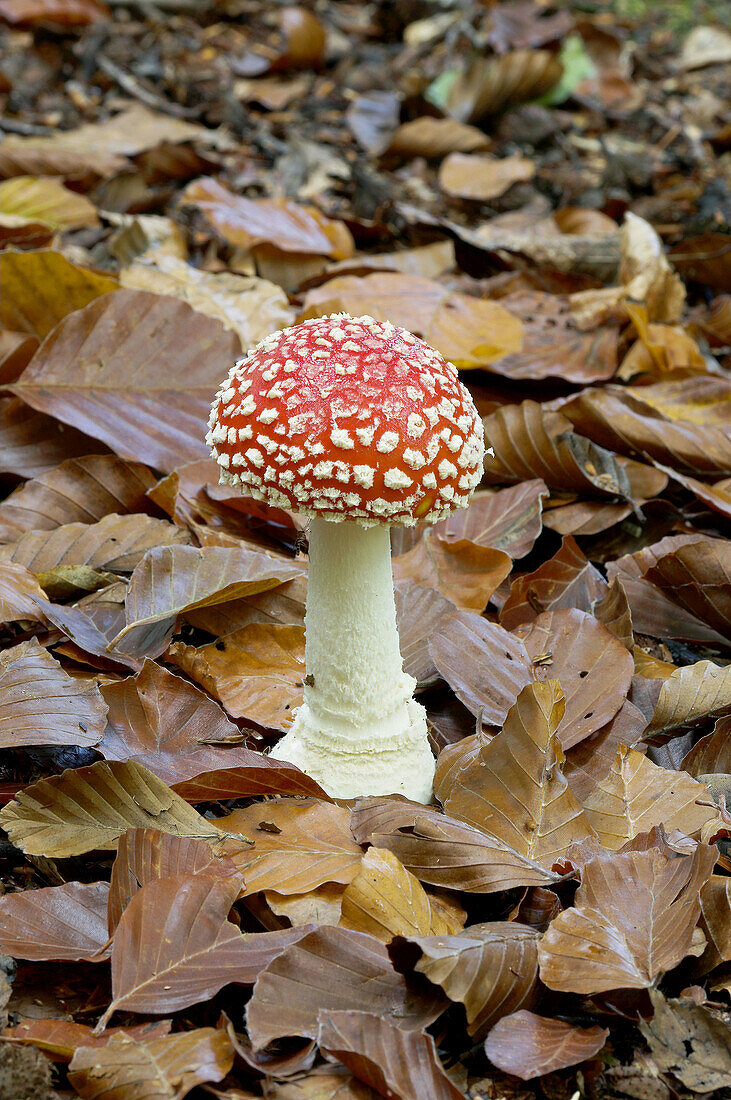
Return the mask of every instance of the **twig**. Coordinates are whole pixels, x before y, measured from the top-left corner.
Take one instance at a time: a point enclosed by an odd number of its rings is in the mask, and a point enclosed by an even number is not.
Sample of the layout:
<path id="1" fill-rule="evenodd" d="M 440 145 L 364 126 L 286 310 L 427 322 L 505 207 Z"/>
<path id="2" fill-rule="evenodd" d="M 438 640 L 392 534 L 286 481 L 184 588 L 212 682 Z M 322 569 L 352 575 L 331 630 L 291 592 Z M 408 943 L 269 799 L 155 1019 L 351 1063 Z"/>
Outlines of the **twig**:
<path id="1" fill-rule="evenodd" d="M 97 60 L 98 67 L 109 76 L 126 92 L 152 108 L 179 118 L 194 118 L 199 116 L 199 110 L 195 108 L 186 108 L 170 101 L 145 88 L 131 73 L 126 72 L 106 57 L 100 56 Z"/>

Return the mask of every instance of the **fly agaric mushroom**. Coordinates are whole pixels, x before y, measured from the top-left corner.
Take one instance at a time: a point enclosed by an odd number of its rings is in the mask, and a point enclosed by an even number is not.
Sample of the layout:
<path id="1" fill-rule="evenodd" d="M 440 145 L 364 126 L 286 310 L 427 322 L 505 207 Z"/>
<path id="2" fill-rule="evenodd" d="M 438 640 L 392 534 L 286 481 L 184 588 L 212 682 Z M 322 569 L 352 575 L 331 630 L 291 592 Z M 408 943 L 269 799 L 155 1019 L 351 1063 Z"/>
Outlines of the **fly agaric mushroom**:
<path id="1" fill-rule="evenodd" d="M 431 801 L 434 763 L 427 736 L 426 710 L 412 698 L 416 680 L 403 672 L 396 622 L 388 527 L 435 523 L 467 503 L 483 472 L 483 429 L 477 411 L 454 366 L 413 334 L 388 322 L 339 314 L 315 319 L 270 335 L 234 366 L 214 399 L 207 440 L 221 468 L 221 481 L 238 485 L 248 495 L 310 516 L 304 702 L 274 753 L 316 779 L 330 796 L 341 798 L 397 793 L 422 802 Z"/>

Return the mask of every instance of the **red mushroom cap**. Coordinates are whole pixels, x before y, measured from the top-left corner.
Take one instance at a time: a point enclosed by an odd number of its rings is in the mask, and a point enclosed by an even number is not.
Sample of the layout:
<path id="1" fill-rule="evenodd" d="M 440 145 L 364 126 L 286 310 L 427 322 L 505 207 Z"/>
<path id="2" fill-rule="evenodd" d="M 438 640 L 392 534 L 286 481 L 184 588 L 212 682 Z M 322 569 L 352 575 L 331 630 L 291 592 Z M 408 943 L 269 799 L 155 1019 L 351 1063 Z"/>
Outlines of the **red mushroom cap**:
<path id="1" fill-rule="evenodd" d="M 246 495 L 334 521 L 349 519 L 366 526 L 376 523 L 411 525 L 419 521 L 434 523 L 466 504 L 483 473 L 483 427 L 469 392 L 459 380 L 456 368 L 422 340 L 390 323 L 340 314 L 311 320 L 271 335 L 235 364 L 213 403 L 207 440 L 221 468 L 221 481 L 239 484 Z"/>

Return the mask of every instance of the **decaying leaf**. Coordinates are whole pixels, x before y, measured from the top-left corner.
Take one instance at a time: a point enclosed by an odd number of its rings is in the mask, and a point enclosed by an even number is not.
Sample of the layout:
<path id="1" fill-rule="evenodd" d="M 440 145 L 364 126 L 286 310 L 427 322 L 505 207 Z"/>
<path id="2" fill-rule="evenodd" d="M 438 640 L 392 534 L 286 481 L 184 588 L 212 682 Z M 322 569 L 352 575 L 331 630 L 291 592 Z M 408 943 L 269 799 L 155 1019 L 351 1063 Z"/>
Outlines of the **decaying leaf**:
<path id="1" fill-rule="evenodd" d="M 436 281 L 413 275 L 383 272 L 359 278 L 355 276 L 339 276 L 307 294 L 299 320 L 344 311 L 356 316 L 367 314 L 378 320 L 388 320 L 413 332 L 440 351 L 444 358 L 462 369 L 483 366 L 503 356 L 520 350 L 522 339 L 522 326 L 518 319 L 497 303 L 456 293 Z"/>
<path id="2" fill-rule="evenodd" d="M 294 1035 L 317 1039 L 319 1014 L 355 1009 L 372 1012 L 406 1030 L 418 1030 L 435 1019 L 444 1007 L 441 994 L 420 993 L 410 987 L 405 978 L 394 970 L 385 946 L 370 935 L 345 929 L 324 927 L 300 937 L 267 966 L 257 980 L 246 1011 L 247 1029 L 255 1049 L 261 1049 L 274 1039 Z"/>
<path id="3" fill-rule="evenodd" d="M 700 911 L 700 890 L 712 872 L 716 854 L 714 847 L 700 844 L 692 855 L 679 855 L 668 846 L 619 853 L 603 852 L 594 856 L 583 867 L 581 884 L 573 907 L 557 915 L 538 947 L 541 979 L 549 988 L 586 994 L 624 988 L 651 988 L 664 972 L 676 966 L 691 950 L 694 930 Z"/>
<path id="4" fill-rule="evenodd" d="M 391 851 L 371 847 L 361 860 L 354 876 L 346 887 L 341 900 L 340 926 L 367 933 L 387 944 L 396 936 L 423 936 L 447 934 L 458 930 L 461 925 L 446 920 L 442 912 L 431 904 L 431 899 L 414 875 L 407 871 Z"/>
<path id="5" fill-rule="evenodd" d="M 658 1065 L 663 1071 L 671 1073 L 694 1093 L 709 1094 L 726 1086 L 731 1075 L 731 1053 L 729 1049 L 727 1024 L 703 1006 L 684 999 L 666 999 L 660 991 L 651 989 L 649 993 L 654 1009 L 652 1021 L 640 1021 L 640 1028 Z"/>
<path id="6" fill-rule="evenodd" d="M 24 788 L 0 813 L 0 822 L 14 843 L 27 853 L 57 858 L 85 853 L 94 849 L 115 847 L 119 836 L 128 828 L 150 826 L 182 836 L 190 836 L 215 842 L 220 840 L 220 832 L 149 771 L 136 762 L 98 762 L 87 767 L 67 770 L 60 775 L 40 780 Z"/>
<path id="7" fill-rule="evenodd" d="M 69 1069 L 69 1081 L 84 1100 L 103 1100 L 113 1091 L 129 1100 L 165 1100 L 181 1098 L 200 1083 L 221 1081 L 232 1067 L 234 1055 L 230 1040 L 224 1029 L 200 1028 L 173 1035 L 145 1041 L 118 1034 L 101 1050 L 94 1046 L 77 1048 Z"/>
<path id="8" fill-rule="evenodd" d="M 592 830 L 562 772 L 564 758 L 557 736 L 564 710 L 564 695 L 557 680 L 526 685 L 508 714 L 502 730 L 455 774 L 455 770 L 435 790 L 446 812 L 491 834 L 522 854 L 548 867 L 572 844 L 592 835 Z"/>
<path id="9" fill-rule="evenodd" d="M 574 1065 L 596 1055 L 604 1047 L 610 1029 L 597 1027 L 586 1028 L 576 1027 L 566 1021 L 539 1016 L 529 1011 L 521 1010 L 503 1018 L 493 1027 L 485 1042 L 485 1052 L 492 1063 L 505 1072 L 526 1080 Z"/>
<path id="10" fill-rule="evenodd" d="M 63 959 L 73 961 L 85 960 L 98 961 L 105 956 L 108 938 L 106 916 L 109 887 L 106 882 L 86 884 L 71 882 L 58 886 L 5 894 L 0 900 L 0 949 L 18 958 L 36 960 Z"/>
<path id="11" fill-rule="evenodd" d="M 272 889 L 284 894 L 301 893 L 327 882 L 350 883 L 357 872 L 362 858 L 362 850 L 354 840 L 349 828 L 349 813 L 344 808 L 318 801 L 281 798 L 264 804 L 258 803 L 218 819 L 215 824 L 227 834 L 240 834 L 254 842 L 244 850 L 231 855 L 245 879 L 245 893 L 250 894 L 261 890 Z"/>
<path id="12" fill-rule="evenodd" d="M 515 921 L 498 921 L 476 924 L 450 935 L 411 937 L 395 940 L 391 948 L 391 954 L 400 966 L 407 966 L 423 974 L 433 983 L 441 987 L 450 1000 L 464 1005 L 470 1036 L 478 1042 L 498 1019 L 534 1002 L 538 983 L 537 943 L 540 937 L 536 930 Z"/>
<path id="13" fill-rule="evenodd" d="M 0 653 L 0 747 L 4 749 L 35 745 L 57 745 L 94 746 L 101 738 L 105 726 L 106 706 L 97 686 L 91 681 L 79 681 L 68 675 L 53 657 L 34 638 Z"/>
<path id="14" fill-rule="evenodd" d="M 452 1082 L 440 1064 L 433 1038 L 423 1032 L 405 1031 L 393 1022 L 376 1014 L 363 1011 L 331 1011 L 322 1015 L 318 1035 L 318 1045 L 329 1055 L 346 1065 L 358 1078 L 374 1088 L 383 1096 L 398 1096 L 402 1100 L 419 1100 L 427 1095 L 432 1100 L 457 1100 L 464 1095 Z"/>

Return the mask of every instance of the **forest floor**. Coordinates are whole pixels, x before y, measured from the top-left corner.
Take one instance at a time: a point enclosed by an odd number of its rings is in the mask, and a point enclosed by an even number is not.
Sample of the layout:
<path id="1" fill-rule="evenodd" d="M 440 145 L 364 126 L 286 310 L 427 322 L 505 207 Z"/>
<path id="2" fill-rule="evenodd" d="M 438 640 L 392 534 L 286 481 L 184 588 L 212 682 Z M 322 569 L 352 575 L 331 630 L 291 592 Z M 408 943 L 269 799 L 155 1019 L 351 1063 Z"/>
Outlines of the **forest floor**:
<path id="1" fill-rule="evenodd" d="M 727 2 L 386 0 L 290 5 L 257 0 L 0 0 L 0 1027 L 0 1100 L 251 1100 L 599 1100 L 731 1097 L 731 229 L 731 7 Z M 433 806 L 386 797 L 334 802 L 309 776 L 267 754 L 303 699 L 307 520 L 222 487 L 204 441 L 208 406 L 233 362 L 271 331 L 338 310 L 388 320 L 415 332 L 456 365 L 481 414 L 491 455 L 470 506 L 434 527 L 391 532 L 401 650 L 426 710 L 437 769 Z"/>

